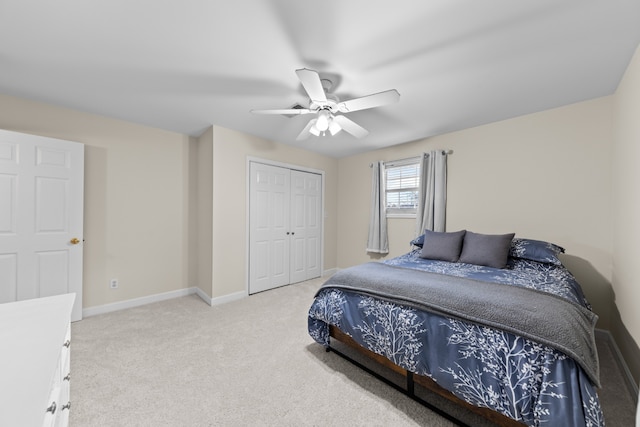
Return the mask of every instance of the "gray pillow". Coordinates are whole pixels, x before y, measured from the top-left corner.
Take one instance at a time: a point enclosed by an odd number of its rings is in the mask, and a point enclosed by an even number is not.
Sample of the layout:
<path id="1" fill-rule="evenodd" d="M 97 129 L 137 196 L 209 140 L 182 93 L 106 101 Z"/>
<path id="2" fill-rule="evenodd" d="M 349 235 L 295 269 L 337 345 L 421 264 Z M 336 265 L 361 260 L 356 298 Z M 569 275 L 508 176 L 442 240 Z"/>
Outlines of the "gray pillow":
<path id="1" fill-rule="evenodd" d="M 429 259 L 440 260 L 451 262 L 456 262 L 459 258 L 466 230 L 462 230 L 457 232 L 436 232 L 428 230 L 425 230 L 424 242 L 421 250 L 420 257 Z"/>
<path id="2" fill-rule="evenodd" d="M 467 232 L 464 237 L 462 250 L 459 258 L 459 262 L 492 267 L 497 268 L 502 268 L 506 267 L 510 246 L 515 233 L 500 235 L 492 235 Z"/>

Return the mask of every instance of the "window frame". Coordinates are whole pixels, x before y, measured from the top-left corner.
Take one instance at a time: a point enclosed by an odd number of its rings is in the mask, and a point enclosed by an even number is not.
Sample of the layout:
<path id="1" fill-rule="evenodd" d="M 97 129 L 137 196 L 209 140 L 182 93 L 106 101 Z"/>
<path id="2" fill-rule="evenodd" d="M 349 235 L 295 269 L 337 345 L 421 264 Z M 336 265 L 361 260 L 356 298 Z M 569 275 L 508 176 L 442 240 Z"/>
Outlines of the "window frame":
<path id="1" fill-rule="evenodd" d="M 419 193 L 421 173 L 421 157 L 419 156 L 414 157 L 386 162 L 384 162 L 385 197 L 385 210 L 387 218 L 416 218 L 417 212 L 417 205 L 419 202 Z M 389 183 L 388 174 L 389 169 L 408 167 L 406 166 L 416 167 L 416 173 L 415 178 L 407 177 L 410 179 L 416 179 L 416 187 L 402 186 L 402 185 L 398 188 L 390 191 L 388 183 Z M 389 193 L 398 193 L 404 191 L 415 191 L 417 199 L 416 199 L 414 208 L 392 208 L 388 207 L 388 197 Z"/>

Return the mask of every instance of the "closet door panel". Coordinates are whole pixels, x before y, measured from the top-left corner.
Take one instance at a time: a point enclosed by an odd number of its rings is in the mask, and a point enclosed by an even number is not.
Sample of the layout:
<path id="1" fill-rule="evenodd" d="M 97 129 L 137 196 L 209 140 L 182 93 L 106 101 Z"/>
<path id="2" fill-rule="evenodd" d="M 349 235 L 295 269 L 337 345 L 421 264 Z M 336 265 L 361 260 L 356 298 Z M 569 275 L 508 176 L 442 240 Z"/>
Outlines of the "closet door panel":
<path id="1" fill-rule="evenodd" d="M 321 276 L 320 265 L 321 227 L 321 175 L 307 172 L 292 170 L 291 174 L 292 208 L 292 243 L 292 261 L 291 282 L 294 283 Z"/>
<path id="2" fill-rule="evenodd" d="M 295 283 L 306 280 L 306 216 L 305 173 L 297 171 L 291 171 L 291 206 L 292 210 L 291 215 L 291 245 L 292 249 L 291 254 L 291 282 Z"/>
<path id="3" fill-rule="evenodd" d="M 322 276 L 321 275 L 322 211 L 322 179 L 321 175 L 315 174 L 308 174 L 305 181 L 306 205 L 306 253 L 307 257 L 306 274 L 306 280 Z"/>
<path id="4" fill-rule="evenodd" d="M 249 273 L 249 294 L 292 283 L 295 283 L 321 276 L 322 198 L 322 175 L 254 162 L 250 162 L 250 178 Z"/>
<path id="5" fill-rule="evenodd" d="M 290 254 L 288 230 L 290 219 L 289 213 L 290 209 L 290 173 L 289 169 L 251 162 L 250 171 L 250 210 L 249 293 L 254 293 L 284 285 L 289 284 L 289 262 Z"/>

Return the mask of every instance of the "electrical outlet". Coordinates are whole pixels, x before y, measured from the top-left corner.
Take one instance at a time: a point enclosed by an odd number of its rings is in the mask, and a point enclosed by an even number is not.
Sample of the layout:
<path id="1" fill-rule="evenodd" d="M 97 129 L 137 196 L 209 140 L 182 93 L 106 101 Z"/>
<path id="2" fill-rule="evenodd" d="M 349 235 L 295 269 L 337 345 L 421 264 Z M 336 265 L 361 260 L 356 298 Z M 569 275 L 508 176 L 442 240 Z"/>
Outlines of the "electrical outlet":
<path id="1" fill-rule="evenodd" d="M 111 289 L 117 289 L 119 284 L 118 279 L 113 278 L 115 279 L 111 279 L 109 283 Z"/>

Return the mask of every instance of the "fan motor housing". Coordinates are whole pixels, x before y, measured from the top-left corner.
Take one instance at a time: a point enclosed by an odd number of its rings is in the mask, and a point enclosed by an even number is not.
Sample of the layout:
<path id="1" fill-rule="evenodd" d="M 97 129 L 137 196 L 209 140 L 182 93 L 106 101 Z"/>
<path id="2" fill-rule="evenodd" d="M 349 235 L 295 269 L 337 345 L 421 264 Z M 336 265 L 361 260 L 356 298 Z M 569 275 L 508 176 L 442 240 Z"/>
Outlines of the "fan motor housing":
<path id="1" fill-rule="evenodd" d="M 290 107 L 290 109 L 305 109 L 307 108 L 297 103 Z M 296 114 L 284 114 L 284 116 L 290 118 L 295 117 L 298 115 Z"/>

